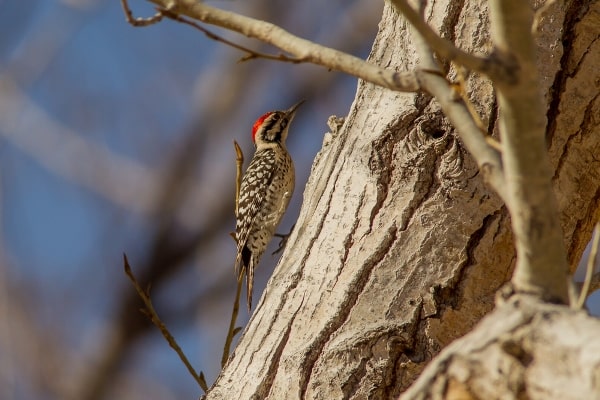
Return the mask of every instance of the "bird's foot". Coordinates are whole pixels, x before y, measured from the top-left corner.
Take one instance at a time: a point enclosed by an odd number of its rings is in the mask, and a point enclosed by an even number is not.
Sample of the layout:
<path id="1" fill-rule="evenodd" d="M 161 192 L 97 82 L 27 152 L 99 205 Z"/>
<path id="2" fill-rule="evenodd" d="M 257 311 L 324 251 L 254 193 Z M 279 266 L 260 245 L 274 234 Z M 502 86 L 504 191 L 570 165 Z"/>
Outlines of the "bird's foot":
<path id="1" fill-rule="evenodd" d="M 277 254 L 283 251 L 287 243 L 287 241 L 293 230 L 295 226 L 295 223 L 291 228 L 289 232 L 286 234 L 275 233 L 274 236 L 280 238 L 280 243 L 279 241 L 278 248 L 271 254 L 273 255 Z"/>

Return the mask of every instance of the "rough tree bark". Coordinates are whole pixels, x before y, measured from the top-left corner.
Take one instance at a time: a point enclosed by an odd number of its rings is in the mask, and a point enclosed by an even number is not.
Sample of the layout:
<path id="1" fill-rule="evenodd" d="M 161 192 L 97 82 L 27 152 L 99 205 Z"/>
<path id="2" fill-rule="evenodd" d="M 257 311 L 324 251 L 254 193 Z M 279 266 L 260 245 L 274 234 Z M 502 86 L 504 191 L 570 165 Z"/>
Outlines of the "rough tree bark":
<path id="1" fill-rule="evenodd" d="M 494 306 L 495 293 L 510 279 L 516 258 L 509 215 L 500 198 L 484 184 L 479 170 L 432 97 L 425 94 L 404 94 L 360 81 L 349 115 L 343 120 L 332 120 L 305 189 L 302 211 L 286 249 L 234 353 L 206 399 L 384 399 L 402 395 L 408 398 L 541 398 L 588 398 L 600 390 L 599 321 L 563 306 L 546 304 L 522 295 L 499 301 L 497 309 L 472 333 L 448 347 L 408 392 L 429 361 L 452 341 L 470 331 Z M 600 94 L 600 3 L 595 1 L 557 2 L 538 9 L 535 28 L 542 85 L 547 107 L 547 142 L 554 172 L 553 181 L 572 272 L 599 216 L 600 190 Z M 487 1 L 436 1 L 427 9 L 426 20 L 441 34 L 468 52 L 490 53 Z M 373 64 L 400 71 L 414 69 L 417 61 L 407 23 L 388 3 L 369 59 Z M 469 96 L 490 132 L 496 132 L 497 106 L 490 82 L 474 74 L 467 81 Z"/>

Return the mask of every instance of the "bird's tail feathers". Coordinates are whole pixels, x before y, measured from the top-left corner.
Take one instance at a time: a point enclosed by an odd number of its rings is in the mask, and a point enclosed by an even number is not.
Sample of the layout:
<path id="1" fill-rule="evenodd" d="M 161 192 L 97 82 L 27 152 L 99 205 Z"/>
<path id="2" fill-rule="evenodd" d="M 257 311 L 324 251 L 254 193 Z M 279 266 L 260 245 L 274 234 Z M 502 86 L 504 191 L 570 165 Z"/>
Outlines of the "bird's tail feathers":
<path id="1" fill-rule="evenodd" d="M 252 301 L 252 297 L 254 277 L 254 273 L 255 261 L 252 256 L 252 253 L 249 248 L 244 246 L 238 250 L 235 263 L 235 273 L 238 281 L 241 281 L 246 274 L 247 300 L 248 310 L 251 310 Z"/>
<path id="2" fill-rule="evenodd" d="M 241 251 L 238 251 L 235 262 L 234 267 L 235 274 L 238 279 L 238 280 L 242 278 L 244 271 L 245 268 L 243 268 L 242 261 L 242 256 Z"/>
<path id="3" fill-rule="evenodd" d="M 246 275 L 247 291 L 247 299 L 248 311 L 250 312 L 252 304 L 253 283 L 254 281 L 254 265 L 248 265 L 247 272 L 246 270 L 247 276 Z"/>

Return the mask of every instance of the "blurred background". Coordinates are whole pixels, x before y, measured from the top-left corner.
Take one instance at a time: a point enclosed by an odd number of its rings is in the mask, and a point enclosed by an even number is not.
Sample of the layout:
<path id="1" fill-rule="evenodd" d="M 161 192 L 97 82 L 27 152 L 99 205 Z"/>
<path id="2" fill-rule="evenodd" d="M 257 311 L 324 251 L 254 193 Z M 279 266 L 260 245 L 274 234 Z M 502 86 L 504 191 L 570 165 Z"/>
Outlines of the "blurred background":
<path id="1" fill-rule="evenodd" d="M 127 254 L 136 277 L 144 284 L 151 283 L 153 304 L 197 370 L 204 372 L 210 386 L 218 373 L 235 287 L 233 268 L 235 245 L 229 234 L 235 227 L 233 212 L 235 165 L 234 139 L 240 142 L 248 163 L 253 151 L 250 134 L 253 122 L 266 111 L 287 108 L 301 99 L 306 99 L 291 128 L 288 147 L 296 163 L 297 181 L 292 204 L 279 230 L 287 233 L 296 219 L 313 158 L 320 148 L 329 115 L 345 116 L 355 95 L 356 79 L 315 66 L 256 60 L 239 63 L 242 52 L 212 41 L 190 26 L 167 20 L 144 29 L 127 25 L 119 0 L 0 0 L 0 335 L 0 399 L 195 399 L 202 392 L 155 327 L 139 311 L 141 304 L 123 270 L 123 253 Z M 374 38 L 384 3 L 366 0 L 300 1 L 251 0 L 247 1 L 215 1 L 210 4 L 276 23 L 293 33 L 365 58 Z M 277 246 L 276 240 L 259 267 L 254 297 L 256 304 L 278 257 L 269 255 Z M 257 42 L 209 27 L 226 37 L 261 51 L 279 52 Z M 151 5 L 143 0 L 130 0 L 135 16 L 147 17 L 155 13 Z M 239 325 L 247 322 L 247 311 L 241 307 Z"/>
<path id="2" fill-rule="evenodd" d="M 238 141 L 246 154 L 246 165 L 253 152 L 250 136 L 253 121 L 268 110 L 287 108 L 301 99 L 306 99 L 291 128 L 288 146 L 296 165 L 297 181 L 293 201 L 279 230 L 287 232 L 296 219 L 313 158 L 320 148 L 329 115 L 345 116 L 355 96 L 356 79 L 315 66 L 256 60 L 239 63 L 243 53 L 212 41 L 189 26 L 168 20 L 143 29 L 127 25 L 118 0 L 0 0 L 0 307 L 0 399 L 195 399 L 202 392 L 155 327 L 139 312 L 141 303 L 123 271 L 123 253 L 127 254 L 135 275 L 144 286 L 151 283 L 153 304 L 197 370 L 203 371 L 210 385 L 216 378 L 235 289 L 233 270 L 235 247 L 229 234 L 234 228 L 233 206 L 235 167 L 234 139 Z M 365 0 L 300 1 L 250 0 L 210 2 L 215 6 L 274 22 L 296 35 L 366 58 L 375 35 L 384 2 Z M 258 301 L 278 256 L 264 255 L 258 272 L 254 298 Z M 258 50 L 278 52 L 268 46 L 210 27 L 215 32 Z M 135 16 L 152 16 L 152 6 L 141 0 L 130 1 Z M 238 324 L 245 325 L 248 315 L 242 306 Z"/>

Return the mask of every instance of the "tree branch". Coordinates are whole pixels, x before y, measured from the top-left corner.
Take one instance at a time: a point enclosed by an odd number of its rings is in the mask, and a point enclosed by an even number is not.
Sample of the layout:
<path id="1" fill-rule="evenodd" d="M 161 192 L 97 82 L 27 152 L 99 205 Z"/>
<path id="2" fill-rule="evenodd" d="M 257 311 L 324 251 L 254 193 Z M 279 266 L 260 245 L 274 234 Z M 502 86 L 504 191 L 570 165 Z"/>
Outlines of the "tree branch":
<path id="1" fill-rule="evenodd" d="M 471 153 L 483 175 L 484 179 L 500 196 L 504 201 L 506 195 L 504 178 L 500 152 L 488 143 L 477 122 L 473 117 L 467 104 L 446 79 L 442 71 L 433 56 L 427 38 L 422 36 L 420 30 L 414 28 L 413 34 L 422 69 L 434 71 L 423 78 L 421 82 L 425 90 L 435 96 L 446 116 L 452 123 L 467 149 Z M 422 21 L 416 12 L 410 8 L 412 12 Z"/>
<path id="2" fill-rule="evenodd" d="M 545 107 L 540 89 L 540 79 L 536 62 L 536 47 L 531 30 L 533 11 L 528 3 L 518 0 L 490 0 L 490 10 L 492 39 L 502 57 L 516 61 L 515 79 L 511 81 L 494 80 L 498 98 L 500 135 L 503 147 L 502 158 L 507 186 L 506 204 L 510 212 L 517 253 L 517 261 L 512 282 L 517 291 L 533 293 L 547 300 L 568 303 L 568 273 L 566 252 L 558 212 L 558 208 L 551 182 L 551 170 L 545 142 L 546 122 Z"/>
<path id="3" fill-rule="evenodd" d="M 352 75 L 374 84 L 397 91 L 408 92 L 414 92 L 420 90 L 420 79 L 428 73 L 424 71 L 412 71 L 398 72 L 379 67 L 359 58 L 340 51 L 323 46 L 294 35 L 276 25 L 210 6 L 196 0 L 148 0 L 172 13 L 181 14 L 200 21 L 227 29 L 272 45 L 292 55 L 300 62 L 308 62 Z"/>
<path id="4" fill-rule="evenodd" d="M 178 355 L 188 370 L 188 372 L 192 375 L 204 392 L 208 392 L 208 387 L 203 373 L 198 374 L 193 367 L 172 335 L 159 317 L 154 308 L 147 290 L 142 289 L 134 275 L 128 262 L 126 255 L 123 255 L 124 263 L 124 271 L 134 286 L 139 296 L 142 300 L 144 304 L 142 311 L 160 331 L 163 336 L 170 346 Z"/>
<path id="5" fill-rule="evenodd" d="M 259 58 L 278 61 L 296 63 L 301 63 L 305 61 L 293 57 L 289 57 L 284 54 L 273 55 L 256 51 L 226 39 L 205 28 L 191 20 L 186 19 L 167 9 L 157 8 L 157 13 L 151 17 L 147 18 L 134 17 L 127 0 L 121 0 L 121 4 L 126 17 L 127 22 L 133 26 L 138 27 L 145 27 L 160 22 L 165 17 L 184 24 L 191 26 L 205 34 L 208 38 L 247 53 L 240 61 L 246 61 L 252 59 Z"/>
<path id="6" fill-rule="evenodd" d="M 494 55 L 483 57 L 470 54 L 461 50 L 448 40 L 440 37 L 408 3 L 406 0 L 389 0 L 395 9 L 405 17 L 416 31 L 422 36 L 427 43 L 438 55 L 444 59 L 461 65 L 471 70 L 482 73 L 495 80 L 511 80 L 514 72 L 510 65 L 505 63 Z"/>
<path id="7" fill-rule="evenodd" d="M 399 14 L 403 15 L 410 24 L 433 50 L 446 60 L 455 62 L 475 71 L 481 72 L 489 68 L 484 67 L 489 63 L 489 59 L 472 55 L 461 50 L 448 40 L 441 37 L 425 22 L 421 15 L 410 6 L 406 0 L 389 0 Z"/>

